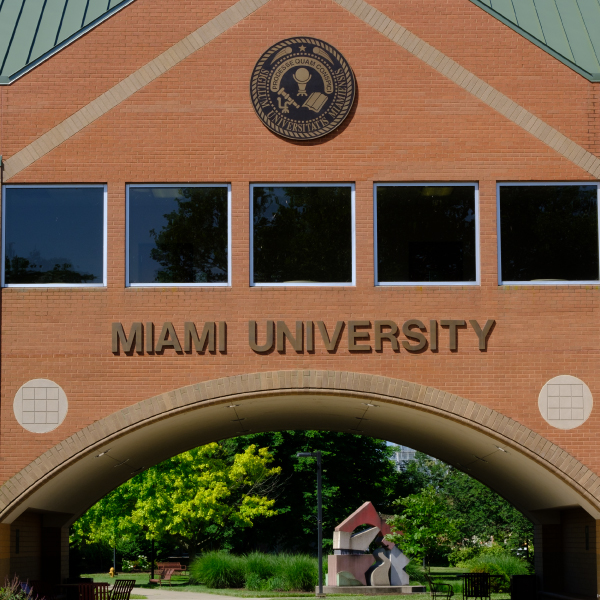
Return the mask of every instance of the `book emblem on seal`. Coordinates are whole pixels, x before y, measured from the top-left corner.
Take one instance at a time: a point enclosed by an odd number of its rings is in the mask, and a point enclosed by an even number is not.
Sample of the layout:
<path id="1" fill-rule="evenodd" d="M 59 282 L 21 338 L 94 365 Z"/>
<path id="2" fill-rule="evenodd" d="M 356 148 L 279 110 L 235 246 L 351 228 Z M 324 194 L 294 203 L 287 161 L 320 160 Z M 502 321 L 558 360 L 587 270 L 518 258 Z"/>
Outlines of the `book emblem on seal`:
<path id="1" fill-rule="evenodd" d="M 283 40 L 269 48 L 259 59 L 253 71 L 250 86 L 251 98 L 255 111 L 265 126 L 279 135 L 293 140 L 310 140 L 324 136 L 337 128 L 350 112 L 355 97 L 355 82 L 353 73 L 344 57 L 332 46 L 318 39 L 307 37 L 298 37 Z"/>

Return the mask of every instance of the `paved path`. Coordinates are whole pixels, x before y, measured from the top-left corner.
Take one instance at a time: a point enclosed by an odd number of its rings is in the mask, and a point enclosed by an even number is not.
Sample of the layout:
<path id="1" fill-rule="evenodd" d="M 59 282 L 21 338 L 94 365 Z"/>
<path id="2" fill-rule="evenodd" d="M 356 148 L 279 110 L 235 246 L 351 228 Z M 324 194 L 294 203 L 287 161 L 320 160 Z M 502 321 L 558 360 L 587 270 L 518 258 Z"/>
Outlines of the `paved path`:
<path id="1" fill-rule="evenodd" d="M 163 587 L 150 589 L 148 588 L 134 588 L 131 594 L 141 595 L 146 596 L 150 600 L 266 600 L 264 599 L 259 599 L 247 598 L 243 599 L 236 597 L 205 593 L 186 592 L 172 591 L 167 584 Z"/>

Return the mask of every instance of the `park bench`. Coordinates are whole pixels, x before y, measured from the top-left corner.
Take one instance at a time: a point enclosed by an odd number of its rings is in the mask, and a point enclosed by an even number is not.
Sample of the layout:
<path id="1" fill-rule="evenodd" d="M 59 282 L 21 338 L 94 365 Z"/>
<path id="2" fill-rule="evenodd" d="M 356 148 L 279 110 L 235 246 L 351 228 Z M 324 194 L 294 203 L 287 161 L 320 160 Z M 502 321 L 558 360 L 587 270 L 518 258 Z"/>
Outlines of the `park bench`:
<path id="1" fill-rule="evenodd" d="M 452 586 L 450 584 L 439 582 L 434 582 L 429 573 L 425 572 L 424 574 L 428 584 L 429 588 L 430 598 L 444 598 L 448 599 L 453 597 L 454 593 Z"/>
<path id="2" fill-rule="evenodd" d="M 187 571 L 187 566 L 182 564 L 178 562 L 161 562 L 156 564 L 159 569 L 164 569 L 171 568 L 175 569 L 176 572 L 180 572 L 182 573 Z"/>
<path id="3" fill-rule="evenodd" d="M 116 580 L 110 592 L 110 600 L 130 600 L 130 596 L 135 584 L 135 580 L 130 580 L 125 579 L 121 580 Z"/>
<path id="4" fill-rule="evenodd" d="M 171 578 L 175 572 L 175 568 L 165 568 L 160 571 L 158 579 L 150 579 L 148 583 L 159 583 L 159 586 L 162 586 L 162 581 L 168 581 L 171 586 Z"/>

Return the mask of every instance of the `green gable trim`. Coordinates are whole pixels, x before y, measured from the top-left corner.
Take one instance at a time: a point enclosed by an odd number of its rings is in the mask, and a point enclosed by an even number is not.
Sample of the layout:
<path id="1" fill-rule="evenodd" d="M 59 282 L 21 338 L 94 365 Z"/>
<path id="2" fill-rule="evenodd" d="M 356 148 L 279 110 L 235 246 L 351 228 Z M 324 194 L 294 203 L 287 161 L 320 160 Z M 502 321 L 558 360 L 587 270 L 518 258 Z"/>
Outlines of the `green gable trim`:
<path id="1" fill-rule="evenodd" d="M 470 0 L 470 1 L 591 82 L 600 82 L 600 2 L 595 0 Z"/>
<path id="2" fill-rule="evenodd" d="M 6 85 L 11 83 L 124 8 L 135 0 L 0 0 L 0 85 Z"/>

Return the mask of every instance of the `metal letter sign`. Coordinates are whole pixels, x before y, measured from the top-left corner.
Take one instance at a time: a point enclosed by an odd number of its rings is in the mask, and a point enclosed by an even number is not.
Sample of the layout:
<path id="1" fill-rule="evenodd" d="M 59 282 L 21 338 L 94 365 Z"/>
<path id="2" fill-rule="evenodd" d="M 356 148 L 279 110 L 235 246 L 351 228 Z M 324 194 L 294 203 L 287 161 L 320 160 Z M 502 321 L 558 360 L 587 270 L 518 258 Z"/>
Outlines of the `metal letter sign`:
<path id="1" fill-rule="evenodd" d="M 355 97 L 355 82 L 353 73 L 344 57 L 332 46 L 316 38 L 298 37 L 284 40 L 269 48 L 259 59 L 252 74 L 250 89 L 253 106 L 263 124 L 278 135 L 295 140 L 310 140 L 324 136 L 337 128 L 350 112 Z"/>

